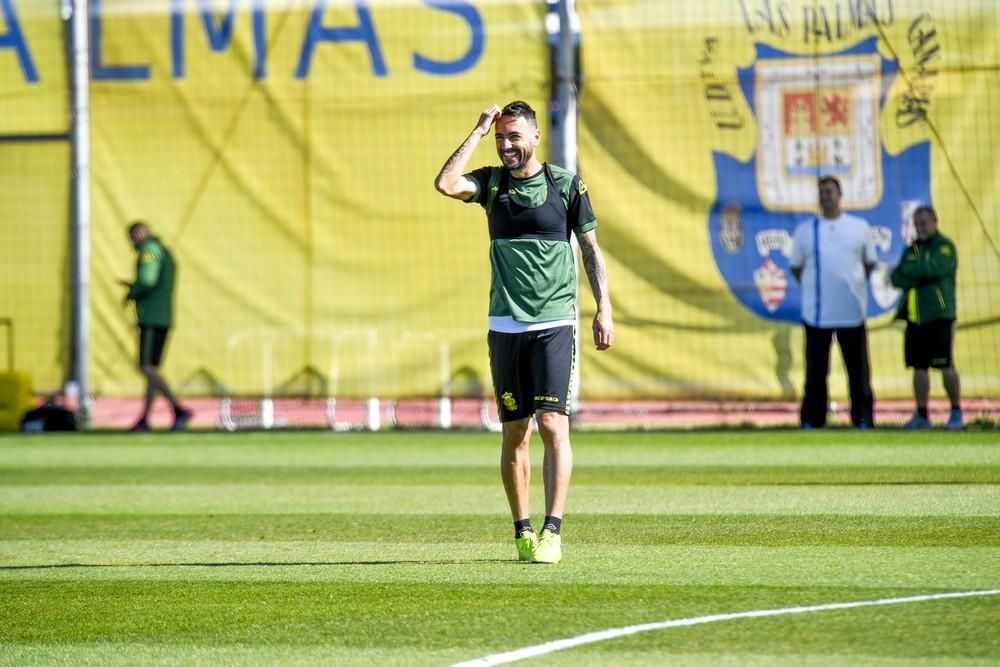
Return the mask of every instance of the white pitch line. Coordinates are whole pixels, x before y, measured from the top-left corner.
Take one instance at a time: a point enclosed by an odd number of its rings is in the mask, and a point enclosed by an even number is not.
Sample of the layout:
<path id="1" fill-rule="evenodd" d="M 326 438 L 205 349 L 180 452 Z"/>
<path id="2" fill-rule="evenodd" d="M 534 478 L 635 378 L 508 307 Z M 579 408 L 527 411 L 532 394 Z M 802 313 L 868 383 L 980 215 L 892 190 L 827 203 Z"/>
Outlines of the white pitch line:
<path id="1" fill-rule="evenodd" d="M 704 616 L 641 624 L 592 632 L 574 637 L 552 641 L 537 645 L 456 663 L 451 667 L 474 667 L 504 664 L 569 648 L 649 631 L 711 623 L 738 619 L 763 617 L 877 606 L 901 604 L 935 600 L 1000 595 L 1000 589 L 988 590 L 943 593 L 893 598 L 758 610 Z"/>

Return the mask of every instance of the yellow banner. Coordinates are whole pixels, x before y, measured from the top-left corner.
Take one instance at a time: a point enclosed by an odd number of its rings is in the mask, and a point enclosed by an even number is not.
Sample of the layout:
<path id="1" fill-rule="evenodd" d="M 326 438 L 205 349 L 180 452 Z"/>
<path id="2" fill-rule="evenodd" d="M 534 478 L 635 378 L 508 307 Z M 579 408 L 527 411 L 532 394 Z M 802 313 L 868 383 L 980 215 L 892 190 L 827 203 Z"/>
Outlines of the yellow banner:
<path id="1" fill-rule="evenodd" d="M 14 366 L 31 376 L 35 389 L 46 391 L 59 389 L 69 364 L 70 322 L 70 263 L 68 227 L 70 162 L 69 131 L 69 107 L 62 25 L 58 2 L 0 2 L 0 200 L 3 212 L 0 216 L 0 318 L 10 318 L 14 325 Z M 6 350 L 5 332 L 0 333 L 0 349 Z M 6 371 L 8 360 L 0 356 L 0 371 Z"/>
<path id="2" fill-rule="evenodd" d="M 816 212 L 816 176 L 834 172 L 844 184 L 844 208 L 873 225 L 880 260 L 869 293 L 870 343 L 876 398 L 910 397 L 910 373 L 903 368 L 901 327 L 891 321 L 898 293 L 887 284 L 887 274 L 912 234 L 911 211 L 920 203 L 932 203 L 939 212 L 941 232 L 956 242 L 959 253 L 958 329 L 954 353 L 967 395 L 996 395 L 1000 304 L 1000 235 L 992 138 L 1000 135 L 1000 119 L 989 110 L 999 82 L 992 26 L 999 8 L 978 6 L 988 17 L 942 0 L 884 0 L 861 3 L 835 0 L 735 1 L 650 3 L 626 0 L 580 0 L 585 85 L 581 98 L 580 161 L 601 225 L 599 233 L 609 264 L 619 338 L 613 355 L 585 350 L 582 366 L 585 395 L 607 397 L 792 398 L 801 392 L 803 359 L 798 286 L 789 273 L 790 235 L 796 224 Z M 842 366 L 834 356 L 831 391 L 837 398 L 847 395 Z M 583 298 L 585 318 L 593 307 Z"/>
<path id="3" fill-rule="evenodd" d="M 92 210 L 90 389 L 101 395 L 140 395 L 133 313 L 122 305 L 121 279 L 131 279 L 135 257 L 125 233 L 129 221 L 145 219 L 173 252 L 179 265 L 175 317 L 164 370 L 181 394 L 386 396 L 487 395 L 491 392 L 485 338 L 489 280 L 488 235 L 482 209 L 443 198 L 432 189 L 433 177 L 489 104 L 525 99 L 538 110 L 545 145 L 551 73 L 543 3 L 527 0 L 90 0 Z M 975 12 L 945 0 L 675 0 L 578 0 L 581 53 L 579 165 L 597 215 L 615 309 L 617 340 L 612 351 L 596 353 L 587 336 L 594 306 L 585 280 L 581 282 L 582 398 L 795 398 L 803 377 L 798 287 L 787 271 L 790 229 L 815 210 L 815 174 L 833 170 L 845 184 L 845 206 L 874 227 L 880 262 L 868 297 L 875 396 L 908 398 L 911 374 L 902 366 L 902 334 L 891 313 L 898 297 L 884 279 L 912 232 L 909 217 L 917 203 L 931 202 L 959 253 L 956 363 L 969 396 L 997 396 L 1000 367 L 1000 199 L 994 160 L 1000 117 L 991 107 L 1000 79 L 993 26 L 1000 9 L 979 2 Z M 16 321 L 19 364 L 45 390 L 57 388 L 69 363 L 69 120 L 64 35 L 57 2 L 4 1 L 0 5 L 0 185 L 5 205 L 0 313 Z M 469 169 L 498 161 L 491 141 L 478 148 Z M 847 394 L 840 363 L 834 361 L 831 392 L 838 399 Z"/>
<path id="4" fill-rule="evenodd" d="M 66 57 L 63 25 L 60 14 L 59 2 L 32 2 L 9 0 L 0 3 L 0 98 L 2 105 L 0 116 L 0 136 L 67 132 L 69 125 L 68 91 L 65 65 Z"/>
<path id="5" fill-rule="evenodd" d="M 92 90 L 94 209 L 94 247 L 92 379 L 96 392 L 136 394 L 142 381 L 134 369 L 135 334 L 116 279 L 130 277 L 133 256 L 124 231 L 129 220 L 142 217 L 174 252 L 179 268 L 175 323 L 164 368 L 183 394 L 207 392 L 410 396 L 483 391 L 490 386 L 485 341 L 489 272 L 486 221 L 480 210 L 443 199 L 431 185 L 440 166 L 466 137 L 487 105 L 524 97 L 544 112 L 548 91 L 548 58 L 540 2 L 245 2 L 227 4 L 181 2 L 182 11 L 170 13 L 171 3 L 144 3 L 140 14 L 132 1 L 101 0 L 91 32 L 97 36 Z M 490 141 L 476 155 L 477 166 L 497 160 Z"/>

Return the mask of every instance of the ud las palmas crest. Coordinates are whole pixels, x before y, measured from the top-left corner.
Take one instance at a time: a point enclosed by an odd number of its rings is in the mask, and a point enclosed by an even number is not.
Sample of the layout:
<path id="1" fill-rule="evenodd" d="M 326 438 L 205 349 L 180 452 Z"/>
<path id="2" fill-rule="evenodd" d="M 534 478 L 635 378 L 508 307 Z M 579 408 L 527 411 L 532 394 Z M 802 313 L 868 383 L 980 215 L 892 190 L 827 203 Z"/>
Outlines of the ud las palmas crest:
<path id="1" fill-rule="evenodd" d="M 884 149 L 879 126 L 886 95 L 897 72 L 897 63 L 880 56 L 873 37 L 842 51 L 828 55 L 798 55 L 757 44 L 755 61 L 750 67 L 738 70 L 740 85 L 756 119 L 757 135 L 756 149 L 749 162 L 742 162 L 725 153 L 713 151 L 718 194 L 709 215 L 709 230 L 714 258 L 733 295 L 752 312 L 769 319 L 800 322 L 801 289 L 791 274 L 789 261 L 794 228 L 818 214 L 817 177 L 831 173 L 843 183 L 842 209 L 870 222 L 878 254 L 878 264 L 869 282 L 868 317 L 880 314 L 894 306 L 900 293 L 888 284 L 888 275 L 912 232 L 912 212 L 921 203 L 930 203 L 929 142 L 916 142 L 894 157 Z"/>

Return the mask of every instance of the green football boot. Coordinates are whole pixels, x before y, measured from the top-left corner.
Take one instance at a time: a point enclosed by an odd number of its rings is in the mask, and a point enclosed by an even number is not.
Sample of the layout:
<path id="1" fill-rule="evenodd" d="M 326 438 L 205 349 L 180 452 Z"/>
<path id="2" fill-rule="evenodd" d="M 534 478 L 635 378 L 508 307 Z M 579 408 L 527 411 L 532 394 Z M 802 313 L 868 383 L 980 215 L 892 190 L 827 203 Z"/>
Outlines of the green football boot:
<path id="1" fill-rule="evenodd" d="M 561 536 L 547 529 L 543 529 L 540 535 L 531 560 L 535 563 L 542 563 L 553 564 L 558 563 L 561 559 Z"/>
<path id="2" fill-rule="evenodd" d="M 517 549 L 519 561 L 532 561 L 533 559 L 536 547 L 538 545 L 539 539 L 534 532 L 530 530 L 523 531 L 520 537 L 515 538 L 515 544 Z"/>

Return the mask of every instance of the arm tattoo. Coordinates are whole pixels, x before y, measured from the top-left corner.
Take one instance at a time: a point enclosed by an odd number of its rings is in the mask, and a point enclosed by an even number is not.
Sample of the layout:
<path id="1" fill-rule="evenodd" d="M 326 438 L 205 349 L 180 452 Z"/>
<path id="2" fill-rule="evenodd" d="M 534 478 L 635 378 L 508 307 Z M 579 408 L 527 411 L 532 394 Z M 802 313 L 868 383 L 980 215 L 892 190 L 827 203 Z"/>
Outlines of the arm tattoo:
<path id="1" fill-rule="evenodd" d="M 609 297 L 606 268 L 601 252 L 595 241 L 587 239 L 580 243 L 581 252 L 583 257 L 585 270 L 598 307 L 609 305 Z"/>
<path id="2" fill-rule="evenodd" d="M 441 170 L 442 174 L 449 172 L 464 158 L 471 152 L 474 137 L 471 134 L 448 159 Z"/>

